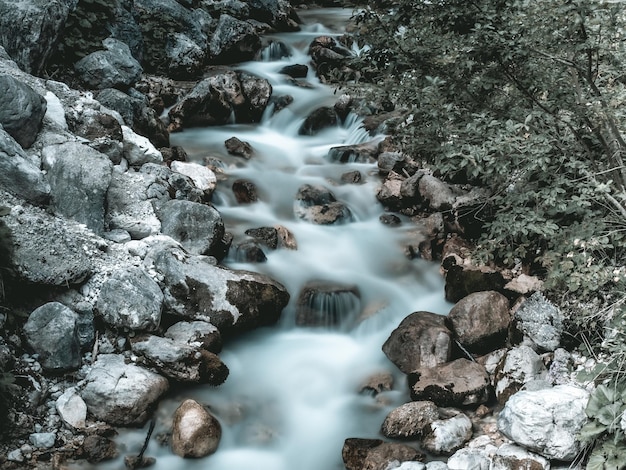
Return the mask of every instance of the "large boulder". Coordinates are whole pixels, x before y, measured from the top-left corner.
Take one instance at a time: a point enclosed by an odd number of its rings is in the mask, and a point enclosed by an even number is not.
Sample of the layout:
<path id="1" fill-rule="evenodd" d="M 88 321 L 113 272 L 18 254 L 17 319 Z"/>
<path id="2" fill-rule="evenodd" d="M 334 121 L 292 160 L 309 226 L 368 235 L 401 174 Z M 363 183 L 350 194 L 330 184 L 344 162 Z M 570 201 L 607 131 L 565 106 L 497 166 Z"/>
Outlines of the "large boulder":
<path id="1" fill-rule="evenodd" d="M 246 102 L 236 110 L 237 122 L 260 122 L 264 112 L 270 102 L 272 95 L 273 89 L 268 80 L 249 73 L 240 71 L 238 76 Z"/>
<path id="2" fill-rule="evenodd" d="M 26 72 L 38 75 L 46 68 L 48 60 L 52 53 L 63 31 L 69 15 L 77 6 L 79 0 L 33 0 L 25 1 L 4 0 L 0 2 L 0 44 L 18 64 Z"/>
<path id="3" fill-rule="evenodd" d="M 424 368 L 408 375 L 411 398 L 415 400 L 429 400 L 440 406 L 455 406 L 459 407 L 484 403 L 490 399 L 492 393 L 488 375 L 484 367 L 478 363 L 463 359 L 458 359 L 449 363 L 431 368 Z"/>
<path id="4" fill-rule="evenodd" d="M 47 103 L 44 97 L 39 94 L 28 85 L 8 75 L 0 75 L 0 125 L 24 148 L 30 147 L 34 142 L 41 127 L 47 107 Z"/>
<path id="5" fill-rule="evenodd" d="M 199 458 L 204 457 L 213 453 L 217 450 L 221 437 L 222 432 L 220 423 L 204 406 L 193 400 L 187 399 L 177 408 L 174 414 L 171 442 L 172 451 L 176 454 L 184 458 Z"/>
<path id="6" fill-rule="evenodd" d="M 123 356 L 110 354 L 100 355 L 89 371 L 85 379 L 86 384 L 81 393 L 81 397 L 87 405 L 89 413 L 101 420 L 113 425 L 127 426 L 140 425 L 144 423 L 162 395 L 169 389 L 169 383 L 166 379 L 157 374 L 132 364 L 126 364 Z"/>
<path id="7" fill-rule="evenodd" d="M 509 309 L 508 299 L 498 292 L 492 291 L 485 291 L 471 294 L 459 301 L 450 311 L 447 317 L 447 323 L 462 346 L 472 353 L 481 354 L 495 349 L 503 345 L 507 337 L 512 318 Z"/>
<path id="8" fill-rule="evenodd" d="M 405 375 L 421 368 L 431 368 L 446 363 L 450 360 L 452 348 L 452 334 L 445 325 L 445 320 L 443 316 L 428 312 L 416 312 L 407 316 L 391 334 L 382 347 L 384 353 Z"/>
<path id="9" fill-rule="evenodd" d="M 214 63 L 233 63 L 250 60 L 257 54 L 261 47 L 261 40 L 255 28 L 248 22 L 237 19 L 227 14 L 222 14 L 220 17 L 214 32 L 209 43 L 210 61 Z"/>
<path id="10" fill-rule="evenodd" d="M 6 132 L 0 127 L 0 187 L 25 200 L 31 203 L 39 205 L 44 205 L 48 203 L 50 198 L 50 186 L 41 170 L 30 160 L 16 141 Z"/>
<path id="11" fill-rule="evenodd" d="M 102 43 L 105 49 L 93 52 L 76 63 L 74 67 L 81 81 L 87 86 L 94 89 L 117 88 L 128 88 L 138 81 L 143 71 L 142 67 L 137 60 L 133 57 L 129 48 L 125 43 L 112 38 L 107 38 Z"/>
<path id="12" fill-rule="evenodd" d="M 281 31 L 294 31 L 299 29 L 298 23 L 301 22 L 291 4 L 288 0 L 248 0 L 247 3 L 250 13 L 251 18 L 268 24 Z"/>
<path id="13" fill-rule="evenodd" d="M 552 460 L 571 461 L 580 453 L 582 444 L 578 436 L 578 432 L 587 420 L 585 410 L 589 397 L 589 392 L 581 388 L 570 385 L 559 385 L 551 388 L 534 391 L 521 391 L 512 396 L 507 402 L 498 417 L 498 429 L 507 437 L 521 446 Z"/>
<path id="14" fill-rule="evenodd" d="M 166 309 L 170 312 L 187 319 L 207 321 L 214 325 L 223 333 L 241 331 L 274 324 L 279 318 L 282 310 L 289 300 L 289 295 L 283 286 L 265 275 L 244 271 L 235 271 L 216 266 L 206 257 L 188 255 L 177 249 L 157 251 L 149 255 L 155 268 L 163 277 Z"/>
<path id="15" fill-rule="evenodd" d="M 104 228 L 106 194 L 111 180 L 112 168 L 112 163 L 107 156 L 88 146 L 75 142 L 68 142 L 63 144 L 44 147 L 42 154 L 44 168 L 47 172 L 47 178 L 50 183 L 53 209 L 60 214 L 84 224 L 96 233 L 101 234 Z"/>
<path id="16" fill-rule="evenodd" d="M 55 372 L 60 372 L 78 368 L 81 364 L 80 343 L 78 336 L 78 314 L 62 304 L 55 302 L 50 302 L 39 307 L 30 314 L 24 326 L 24 331 L 28 344 L 39 356 L 39 361 L 45 369 Z"/>
<path id="17" fill-rule="evenodd" d="M 347 470 L 386 470 L 390 468 L 392 463 L 398 463 L 410 461 L 423 461 L 424 455 L 415 449 L 407 445 L 395 443 L 384 442 L 378 439 L 349 438 L 345 440 L 342 452 L 343 461 Z"/>
<path id="18" fill-rule="evenodd" d="M 97 301 L 96 307 L 98 312 L 109 325 L 119 328 L 125 328 L 133 330 L 155 331 L 160 324 L 163 301 L 164 297 L 158 285 L 143 269 L 135 266 L 116 270 L 102 285 Z"/>

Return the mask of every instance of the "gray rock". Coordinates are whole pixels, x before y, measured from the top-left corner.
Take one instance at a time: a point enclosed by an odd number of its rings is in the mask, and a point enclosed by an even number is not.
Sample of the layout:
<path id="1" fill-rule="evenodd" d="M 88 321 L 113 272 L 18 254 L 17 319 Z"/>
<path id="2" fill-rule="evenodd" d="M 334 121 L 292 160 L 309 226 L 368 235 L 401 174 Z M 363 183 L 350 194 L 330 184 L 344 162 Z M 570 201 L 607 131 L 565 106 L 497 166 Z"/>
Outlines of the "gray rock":
<path id="1" fill-rule="evenodd" d="M 63 31 L 69 15 L 76 7 L 78 0 L 58 0 L 54 1 L 44 0 L 21 1 L 9 0 L 1 0 L 0 5 L 0 43 L 23 70 L 38 76 L 46 68 L 48 59 L 54 51 L 59 38 Z"/>
<path id="2" fill-rule="evenodd" d="M 491 470 L 515 470 L 523 468 L 529 468 L 539 470 L 549 470 L 551 466 L 550 462 L 546 459 L 523 448 L 510 444 L 504 444 L 498 448 L 497 453 L 493 456 Z"/>
<path id="3" fill-rule="evenodd" d="M 496 370 L 495 379 L 495 388 L 496 396 L 500 403 L 505 403 L 511 395 L 517 392 L 526 384 L 532 381 L 545 378 L 548 373 L 541 357 L 528 346 L 521 345 L 508 351 L 499 364 Z"/>
<path id="4" fill-rule="evenodd" d="M 71 132 L 88 140 L 88 145 L 98 151 L 107 155 L 114 164 L 120 164 L 123 154 L 123 136 L 121 126 L 117 119 L 110 114 L 94 108 L 90 106 L 80 106 L 79 109 L 73 108 L 66 114 L 68 126 Z"/>
<path id="5" fill-rule="evenodd" d="M 448 459 L 446 468 L 450 470 L 491 470 L 491 459 L 482 448 L 466 448 L 461 449 L 456 452 Z"/>
<path id="6" fill-rule="evenodd" d="M 509 303 L 507 298 L 495 291 L 484 291 L 471 294 L 460 300 L 450 311 L 447 317 L 447 323 L 463 347 L 473 353 L 481 354 L 497 348 L 503 345 L 508 335 L 508 331 L 512 318 L 509 312 Z"/>
<path id="7" fill-rule="evenodd" d="M 350 163 L 370 163 L 374 162 L 380 153 L 379 146 L 377 141 L 364 142 L 365 143 L 332 147 L 329 151 L 327 157 L 331 162 Z"/>
<path id="8" fill-rule="evenodd" d="M 310 113 L 306 118 L 299 131 L 299 135 L 315 135 L 322 130 L 329 127 L 333 127 L 338 125 L 339 121 L 336 111 L 333 107 L 320 107 Z"/>
<path id="9" fill-rule="evenodd" d="M 130 166 L 141 166 L 147 163 L 159 163 L 163 162 L 163 157 L 160 151 L 157 150 L 148 138 L 137 134 L 130 128 L 126 126 L 122 126 L 123 138 L 123 154 Z"/>
<path id="10" fill-rule="evenodd" d="M 164 296 L 158 285 L 143 269 L 136 267 L 116 270 L 102 285 L 97 301 L 96 308 L 98 312 L 108 324 L 118 328 L 127 328 L 133 330 L 155 331 L 159 327 Z"/>
<path id="11" fill-rule="evenodd" d="M 205 383 L 213 385 L 219 385 L 225 381 L 229 370 L 217 355 L 201 348 L 197 345 L 193 346 L 187 343 L 178 342 L 170 338 L 164 338 L 152 335 L 138 337 L 131 340 L 132 350 L 137 354 L 143 356 L 147 365 L 156 369 L 163 375 L 178 382 Z"/>
<path id="12" fill-rule="evenodd" d="M 159 375 L 137 366 L 125 363 L 123 356 L 105 354 L 100 355 L 89 371 L 85 379 L 86 385 L 81 394 L 91 414 L 109 424 L 122 426 L 141 425 L 148 419 L 149 413 L 169 387 L 168 381 Z"/>
<path id="13" fill-rule="evenodd" d="M 174 414 L 171 442 L 172 451 L 176 454 L 184 458 L 199 458 L 204 457 L 213 453 L 217 450 L 221 439 L 222 430 L 219 421 L 201 405 L 193 400 L 187 399 L 178 407 Z"/>
<path id="14" fill-rule="evenodd" d="M 248 0 L 247 3 L 250 13 L 250 17 L 259 21 L 267 23 L 279 30 L 284 31 L 294 31 L 299 29 L 299 20 L 297 15 L 291 4 L 288 0 Z"/>
<path id="15" fill-rule="evenodd" d="M 7 453 L 7 459 L 12 462 L 22 463 L 25 459 L 21 449 L 15 449 Z"/>
<path id="16" fill-rule="evenodd" d="M 76 63 L 74 67 L 81 81 L 88 86 L 97 89 L 112 88 L 116 87 L 127 88 L 133 85 L 140 77 L 143 71 L 142 67 L 137 60 L 133 57 L 129 48 L 125 43 L 112 38 L 107 38 L 102 43 L 106 50 L 93 52 Z"/>
<path id="17" fill-rule="evenodd" d="M 553 351 L 559 347 L 564 328 L 563 324 L 564 316 L 560 309 L 547 300 L 540 292 L 536 292 L 527 299 L 514 313 L 518 328 L 530 342 L 533 347 L 540 351 Z"/>
<path id="18" fill-rule="evenodd" d="M 24 326 L 24 333 L 29 344 L 39 356 L 39 361 L 44 368 L 53 371 L 64 371 L 78 368 L 81 362 L 80 347 L 77 328 L 78 316 L 74 311 L 57 302 L 52 302 L 43 305 L 32 312 Z"/>
<path id="19" fill-rule="evenodd" d="M 82 429 L 86 426 L 87 407 L 83 399 L 77 393 L 75 388 L 68 388 L 56 401 L 55 406 L 57 411 L 63 422 L 75 429 Z"/>
<path id="20" fill-rule="evenodd" d="M 330 225 L 350 222 L 352 218 L 351 212 L 347 206 L 341 202 L 337 201 L 333 193 L 329 190 L 322 186 L 314 186 L 306 184 L 299 188 L 294 204 L 294 212 L 297 217 L 308 222 L 320 225 Z"/>
<path id="21" fill-rule="evenodd" d="M 149 163 L 145 164 L 141 167 L 140 172 L 145 174 L 154 176 L 158 185 L 162 186 L 164 192 L 156 196 L 152 190 L 151 195 L 161 201 L 173 196 L 173 198 L 195 202 L 208 202 L 215 186 L 213 185 L 211 176 L 215 176 L 213 172 L 207 168 L 208 172 L 200 171 L 195 171 L 196 165 L 201 168 L 206 168 L 196 164 L 190 163 L 185 166 L 176 165 L 177 162 L 185 165 L 185 162 L 171 161 L 171 168 L 166 165 Z M 192 175 L 194 179 L 178 171 L 181 170 Z"/>
<path id="22" fill-rule="evenodd" d="M 451 356 L 452 340 L 452 334 L 445 326 L 443 316 L 428 312 L 415 312 L 404 318 L 400 324 L 391 334 L 382 347 L 384 353 L 400 370 L 406 374 L 422 368 L 429 368 L 448 362 Z"/>
<path id="23" fill-rule="evenodd" d="M 50 187 L 43 174 L 38 167 L 29 160 L 23 150 L 15 140 L 6 132 L 0 127 L 0 187 L 36 205 L 44 205 L 48 203 L 50 196 Z"/>
<path id="24" fill-rule="evenodd" d="M 47 107 L 47 103 L 44 97 L 39 94 L 28 85 L 8 75 L 0 75 L 0 123 L 6 132 L 12 136 L 23 148 L 28 148 L 33 144 L 41 127 Z"/>
<path id="25" fill-rule="evenodd" d="M 346 470 L 386 470 L 393 464 L 408 461 L 420 461 L 424 459 L 424 455 L 418 451 L 411 447 L 403 444 L 384 442 L 378 439 L 349 438 L 345 440 L 342 451 L 342 457 Z"/>
<path id="26" fill-rule="evenodd" d="M 434 403 L 427 401 L 414 401 L 402 405 L 389 413 L 382 424 L 381 431 L 386 437 L 393 438 L 414 438 L 423 435 L 425 431 L 430 430 L 429 425 L 439 419 L 439 412 L 437 407 Z"/>
<path id="27" fill-rule="evenodd" d="M 243 94 L 245 98 L 245 103 L 236 109 L 237 122 L 260 122 L 263 115 L 272 97 L 273 89 L 268 80 L 246 72 L 238 72 L 238 77 L 241 84 Z"/>
<path id="28" fill-rule="evenodd" d="M 68 142 L 63 144 L 45 147 L 42 153 L 44 168 L 47 172 L 47 178 L 51 186 L 52 206 L 57 213 L 84 224 L 99 235 L 104 231 L 105 201 L 106 195 L 111 179 L 112 163 L 107 156 L 89 147 L 76 142 Z"/>
<path id="29" fill-rule="evenodd" d="M 34 447 L 40 449 L 49 449 L 54 447 L 56 439 L 56 434 L 52 432 L 42 432 L 40 433 L 33 433 L 29 435 L 29 440 Z"/>
<path id="30" fill-rule="evenodd" d="M 206 166 L 191 162 L 187 162 L 173 161 L 170 166 L 173 172 L 179 173 L 190 178 L 197 189 L 201 191 L 206 199 L 209 200 L 216 187 L 217 182 L 217 178 L 214 172 Z"/>
<path id="31" fill-rule="evenodd" d="M 459 449 L 472 438 L 472 422 L 466 415 L 460 413 L 450 418 L 435 421 L 430 424 L 430 429 L 422 442 L 424 449 L 436 455 L 450 454 Z"/>
<path id="32" fill-rule="evenodd" d="M 461 406 L 484 403 L 488 401 L 491 393 L 489 378 L 484 367 L 477 363 L 464 359 L 458 359 L 447 364 L 428 368 L 423 368 L 409 375 L 408 379 L 412 400 L 429 400 L 440 406 Z"/>
<path id="33" fill-rule="evenodd" d="M 218 23 L 209 43 L 210 60 L 214 63 L 235 63 L 252 59 L 261 48 L 261 41 L 259 36 L 254 27 L 250 23 L 235 18 L 227 14 L 222 14 L 219 19 Z"/>
<path id="34" fill-rule="evenodd" d="M 210 323 L 202 321 L 194 321 L 190 322 L 178 322 L 173 325 L 165 332 L 164 336 L 180 343 L 184 343 L 192 345 L 197 345 L 203 349 L 216 353 L 220 352 L 222 348 L 222 342 L 221 335 L 218 329 Z"/>
<path id="35" fill-rule="evenodd" d="M 161 221 L 161 230 L 163 234 L 170 236 L 181 243 L 186 250 L 193 254 L 212 255 L 221 259 L 224 255 L 223 250 L 223 240 L 225 233 L 224 226 L 221 216 L 217 210 L 211 206 L 193 202 L 180 200 L 172 200 L 162 204 L 157 214 Z"/>
<path id="36" fill-rule="evenodd" d="M 205 257 L 187 255 L 180 250 L 173 249 L 156 252 L 151 255 L 156 270 L 163 275 L 166 308 L 178 316 L 189 319 L 207 321 L 216 326 L 222 333 L 227 332 L 242 331 L 273 324 L 279 319 L 282 310 L 289 300 L 289 295 L 283 286 L 265 275 L 243 271 L 228 270 L 214 265 Z"/>
<path id="37" fill-rule="evenodd" d="M 559 385 L 552 388 L 534 391 L 521 391 L 512 396 L 507 402 L 498 417 L 498 429 L 507 437 L 519 445 L 548 459 L 571 461 L 579 454 L 582 445 L 578 437 L 578 432 L 587 420 L 585 410 L 589 397 L 589 392 L 579 387 L 568 385 Z"/>
<path id="38" fill-rule="evenodd" d="M 259 198 L 258 193 L 257 187 L 252 181 L 244 179 L 238 179 L 233 182 L 232 186 L 232 190 L 234 194 L 236 201 L 240 204 L 247 204 L 257 202 Z"/>

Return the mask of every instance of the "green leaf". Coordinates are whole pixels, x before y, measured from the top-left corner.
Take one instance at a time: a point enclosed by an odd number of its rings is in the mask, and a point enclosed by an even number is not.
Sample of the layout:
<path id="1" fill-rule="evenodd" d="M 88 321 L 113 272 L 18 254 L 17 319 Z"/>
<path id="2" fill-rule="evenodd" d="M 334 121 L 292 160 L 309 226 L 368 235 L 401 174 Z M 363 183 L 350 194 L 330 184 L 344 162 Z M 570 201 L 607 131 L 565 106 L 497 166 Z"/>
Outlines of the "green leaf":
<path id="1" fill-rule="evenodd" d="M 595 421 L 589 421 L 583 426 L 579 432 L 579 438 L 583 441 L 587 442 L 591 442 L 607 431 L 608 427 L 605 425 L 601 424 L 594 420 Z"/>

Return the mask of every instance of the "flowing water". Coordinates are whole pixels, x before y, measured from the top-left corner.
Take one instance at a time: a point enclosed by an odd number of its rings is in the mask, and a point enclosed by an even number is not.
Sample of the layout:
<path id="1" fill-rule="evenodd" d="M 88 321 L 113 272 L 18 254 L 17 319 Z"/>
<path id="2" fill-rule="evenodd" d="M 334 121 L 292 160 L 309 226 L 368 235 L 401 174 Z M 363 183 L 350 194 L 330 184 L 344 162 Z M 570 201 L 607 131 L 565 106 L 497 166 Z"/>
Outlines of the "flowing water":
<path id="1" fill-rule="evenodd" d="M 172 144 L 183 146 L 193 160 L 200 162 L 209 154 L 223 160 L 228 180 L 220 182 L 213 201 L 238 243 L 246 229 L 282 225 L 294 234 L 299 249 L 266 250 L 267 262 L 248 264 L 237 261 L 232 254 L 224 261 L 229 267 L 264 272 L 284 284 L 292 297 L 278 325 L 253 332 L 228 343 L 220 355 L 231 371 L 226 383 L 218 388 L 199 386 L 182 390 L 159 406 L 156 434 L 167 430 L 174 410 L 184 398 L 192 398 L 209 406 L 222 425 L 223 436 L 217 453 L 201 460 L 183 460 L 152 440 L 146 454 L 157 458 L 156 470 L 204 469 L 209 470 L 342 470 L 341 447 L 347 437 L 380 437 L 378 431 L 388 411 L 409 399 L 405 377 L 385 358 L 380 348 L 396 325 L 410 313 L 421 309 L 444 314 L 451 308 L 444 300 L 443 283 L 436 264 L 405 258 L 402 243 L 411 226 L 407 224 L 391 228 L 378 221 L 383 209 L 374 196 L 379 182 L 375 163 L 333 163 L 326 158 L 330 147 L 371 140 L 356 116 L 349 115 L 344 124 L 308 137 L 297 135 L 305 116 L 319 106 L 335 104 L 336 91 L 320 83 L 311 70 L 305 80 L 307 87 L 298 86 L 277 72 L 287 64 L 308 64 L 307 47 L 316 36 L 338 34 L 350 15 L 349 10 L 327 9 L 302 13 L 305 24 L 300 32 L 273 35 L 274 44 L 266 50 L 263 61 L 242 64 L 239 68 L 270 80 L 274 96 L 293 95 L 294 103 L 272 115 L 269 109 L 260 125 L 237 125 L 188 130 L 172 136 Z M 327 281 L 358 287 L 362 318 L 350 328 L 334 329 L 295 326 L 295 302 L 302 286 L 310 281 Z M 352 211 L 351 222 L 334 226 L 314 225 L 294 217 L 293 205 L 298 187 L 307 184 L 327 186 Z M 394 390 L 375 396 L 359 392 L 360 384 L 374 373 L 389 371 L 396 375 Z M 259 202 L 237 205 L 230 186 L 233 180 L 243 178 L 254 182 L 258 189 Z M 256 152 L 249 161 L 228 155 L 223 142 L 233 136 L 250 143 Z M 137 453 L 146 432 L 134 430 L 121 434 L 122 453 Z M 363 184 L 339 184 L 341 174 L 351 170 L 359 170 L 365 178 Z M 334 304 L 332 298 L 317 300 L 320 305 Z M 348 300 L 348 309 L 355 309 L 354 300 Z"/>

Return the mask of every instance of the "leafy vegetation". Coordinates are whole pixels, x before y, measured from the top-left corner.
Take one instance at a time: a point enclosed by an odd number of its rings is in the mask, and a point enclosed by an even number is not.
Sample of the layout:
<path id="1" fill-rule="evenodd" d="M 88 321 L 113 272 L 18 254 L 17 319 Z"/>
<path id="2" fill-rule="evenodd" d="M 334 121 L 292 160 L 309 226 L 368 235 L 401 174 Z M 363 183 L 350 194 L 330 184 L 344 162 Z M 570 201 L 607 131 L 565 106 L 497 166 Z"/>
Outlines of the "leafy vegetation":
<path id="1" fill-rule="evenodd" d="M 386 103 L 406 110 L 392 130 L 403 151 L 423 163 L 449 182 L 479 185 L 489 189 L 490 195 L 473 215 L 484 223 L 475 254 L 480 262 L 520 268 L 546 279 L 546 294 L 569 311 L 573 334 L 578 335 L 593 353 L 608 359 L 597 379 L 610 384 L 617 395 L 626 388 L 624 339 L 626 335 L 626 143 L 622 134 L 626 126 L 626 86 L 625 61 L 626 19 L 621 1 L 598 0 L 394 0 L 364 5 L 356 16 L 356 42 L 363 47 L 351 66 L 352 72 L 339 72 L 340 80 L 351 80 L 360 88 L 369 88 L 371 102 Z M 624 433 L 614 420 L 609 424 L 604 412 L 617 406 L 598 390 L 590 403 L 589 414 L 598 432 L 594 436 L 587 427 L 586 438 L 595 446 L 589 462 L 600 468 L 623 468 L 612 464 L 624 461 Z M 593 403 L 610 401 L 596 410 Z"/>

